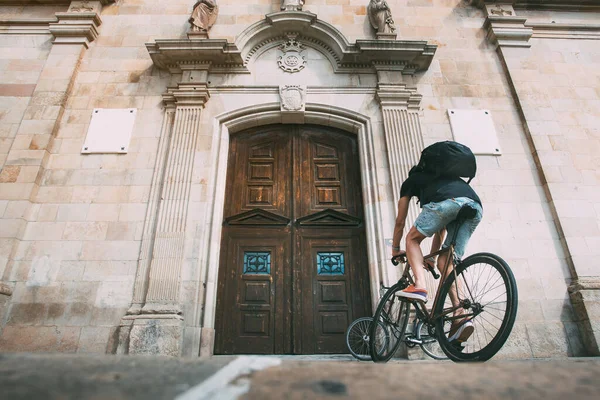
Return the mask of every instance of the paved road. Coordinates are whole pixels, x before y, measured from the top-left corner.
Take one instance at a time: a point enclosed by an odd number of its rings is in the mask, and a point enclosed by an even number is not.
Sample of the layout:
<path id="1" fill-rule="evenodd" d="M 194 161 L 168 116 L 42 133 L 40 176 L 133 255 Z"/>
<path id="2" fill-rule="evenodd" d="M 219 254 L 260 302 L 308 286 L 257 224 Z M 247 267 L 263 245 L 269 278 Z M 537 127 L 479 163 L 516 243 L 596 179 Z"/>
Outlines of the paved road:
<path id="1" fill-rule="evenodd" d="M 418 361 L 395 361 L 384 365 L 353 361 L 347 357 L 322 358 L 316 357 L 214 357 L 210 359 L 174 359 L 170 358 L 68 355 L 0 354 L 0 400 L 25 399 L 83 399 L 95 400 L 112 399 L 175 399 L 179 400 L 230 399 L 436 399 L 515 399 L 572 400 L 600 398 L 600 358 L 554 360 L 494 361 L 483 364 L 454 364 L 450 362 Z"/>

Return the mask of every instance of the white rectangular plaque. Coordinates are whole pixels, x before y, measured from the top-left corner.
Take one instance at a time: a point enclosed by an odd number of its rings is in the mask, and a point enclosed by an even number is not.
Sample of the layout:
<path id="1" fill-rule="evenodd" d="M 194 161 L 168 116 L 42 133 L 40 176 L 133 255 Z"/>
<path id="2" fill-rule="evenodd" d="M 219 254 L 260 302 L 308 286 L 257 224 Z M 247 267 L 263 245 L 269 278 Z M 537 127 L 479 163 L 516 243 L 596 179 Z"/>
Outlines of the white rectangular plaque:
<path id="1" fill-rule="evenodd" d="M 83 146 L 81 152 L 85 154 L 98 153 L 127 153 L 134 126 L 137 109 L 94 109 L 84 145 Z"/>
<path id="2" fill-rule="evenodd" d="M 448 113 L 453 134 L 454 140 L 467 146 L 472 150 L 474 154 L 483 155 L 501 155 L 501 150 L 493 121 L 489 110 L 481 110 L 449 109 Z"/>

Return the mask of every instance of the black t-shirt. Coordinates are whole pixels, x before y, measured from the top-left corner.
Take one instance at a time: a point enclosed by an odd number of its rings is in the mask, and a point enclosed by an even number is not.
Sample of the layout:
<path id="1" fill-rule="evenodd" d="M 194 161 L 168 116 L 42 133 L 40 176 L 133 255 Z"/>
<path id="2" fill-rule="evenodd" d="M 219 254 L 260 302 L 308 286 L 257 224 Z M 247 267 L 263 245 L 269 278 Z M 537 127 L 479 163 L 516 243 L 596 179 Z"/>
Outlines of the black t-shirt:
<path id="1" fill-rule="evenodd" d="M 481 206 L 481 201 L 478 196 L 468 183 L 459 178 L 443 177 L 436 177 L 434 174 L 426 172 L 417 172 L 412 174 L 403 182 L 400 193 L 401 197 L 408 196 L 416 196 L 419 200 L 421 207 L 431 202 L 438 202 L 453 198 L 462 197 L 466 197 L 478 202 Z"/>

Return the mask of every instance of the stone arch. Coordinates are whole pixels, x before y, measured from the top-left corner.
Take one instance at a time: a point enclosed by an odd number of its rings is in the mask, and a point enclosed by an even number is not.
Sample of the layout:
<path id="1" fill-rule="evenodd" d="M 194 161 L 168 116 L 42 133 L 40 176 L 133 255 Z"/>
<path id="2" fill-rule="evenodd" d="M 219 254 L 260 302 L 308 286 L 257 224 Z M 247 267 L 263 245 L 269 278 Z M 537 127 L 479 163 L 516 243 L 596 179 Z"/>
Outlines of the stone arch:
<path id="1" fill-rule="evenodd" d="M 216 167 L 211 184 L 216 188 L 210 205 L 212 218 L 208 224 L 210 240 L 207 241 L 205 249 L 206 284 L 205 297 L 198 303 L 203 303 L 205 311 L 202 317 L 202 336 L 214 334 L 214 326 L 217 295 L 217 285 L 220 251 L 220 242 L 223 214 L 223 203 L 227 170 L 227 161 L 229 153 L 229 134 L 252 127 L 282 123 L 282 118 L 279 103 L 268 103 L 246 107 L 218 115 L 215 119 L 213 142 L 218 143 L 212 161 Z M 371 298 L 372 304 L 376 304 L 379 297 L 380 285 L 381 280 L 387 281 L 387 277 L 381 276 L 387 272 L 383 267 L 385 253 L 381 212 L 377 197 L 378 184 L 375 168 L 375 151 L 372 135 L 370 117 L 340 107 L 311 103 L 306 103 L 305 123 L 334 127 L 356 135 L 358 143 L 366 228 Z M 203 343 L 212 342 L 211 338 L 204 338 Z"/>

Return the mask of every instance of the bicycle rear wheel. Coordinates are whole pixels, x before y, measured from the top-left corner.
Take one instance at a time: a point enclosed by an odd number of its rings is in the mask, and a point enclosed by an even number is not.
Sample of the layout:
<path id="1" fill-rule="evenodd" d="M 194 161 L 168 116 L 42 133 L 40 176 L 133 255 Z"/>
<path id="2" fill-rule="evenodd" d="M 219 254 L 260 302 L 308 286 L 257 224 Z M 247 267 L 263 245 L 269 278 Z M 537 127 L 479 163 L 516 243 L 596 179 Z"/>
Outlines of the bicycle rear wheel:
<path id="1" fill-rule="evenodd" d="M 348 349 L 353 356 L 358 359 L 364 361 L 371 360 L 370 350 L 369 346 L 370 340 L 369 334 L 373 317 L 361 317 L 352 322 L 352 323 L 348 328 L 346 332 L 346 342 Z M 387 347 L 389 343 L 389 330 L 383 325 L 381 326 L 382 334 L 382 338 L 379 343 L 382 349 Z"/>
<path id="2" fill-rule="evenodd" d="M 510 335 L 516 316 L 518 304 L 517 286 L 512 272 L 506 262 L 498 256 L 488 253 L 478 253 L 469 257 L 457 266 L 456 275 L 451 272 L 440 289 L 439 298 L 434 314 L 438 316 L 435 325 L 439 343 L 446 355 L 453 361 L 486 361 L 495 355 L 502 347 Z M 456 291 L 461 306 L 460 311 L 463 316 L 454 316 L 452 310 L 454 306 L 450 297 Z M 465 335 L 458 334 L 455 327 L 464 328 Z M 454 323 L 455 329 L 451 329 Z"/>
<path id="3" fill-rule="evenodd" d="M 397 284 L 391 287 L 384 295 L 380 301 L 373 319 L 378 323 L 372 323 L 370 333 L 370 351 L 371 357 L 374 362 L 385 362 L 393 357 L 404 338 L 410 314 L 410 303 L 395 294 L 401 290 L 401 286 Z M 386 328 L 389 332 L 389 338 L 387 345 L 384 343 L 386 331 L 382 328 Z"/>

